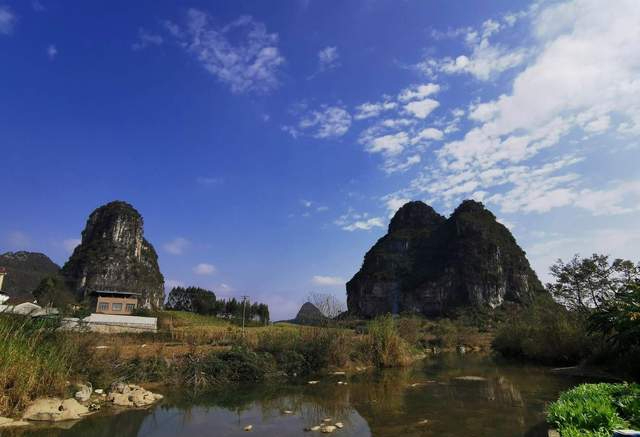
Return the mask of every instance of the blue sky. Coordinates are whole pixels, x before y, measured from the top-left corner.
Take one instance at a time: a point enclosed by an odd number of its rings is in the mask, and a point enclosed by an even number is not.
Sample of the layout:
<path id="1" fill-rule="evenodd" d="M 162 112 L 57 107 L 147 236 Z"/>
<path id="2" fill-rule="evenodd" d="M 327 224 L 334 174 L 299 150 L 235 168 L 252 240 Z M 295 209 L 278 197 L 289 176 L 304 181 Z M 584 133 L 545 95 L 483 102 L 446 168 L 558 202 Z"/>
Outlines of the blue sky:
<path id="1" fill-rule="evenodd" d="M 145 235 L 157 249 L 167 283 L 206 286 L 224 297 L 245 294 L 270 304 L 274 319 L 292 317 L 309 292 L 328 292 L 344 299 L 344 283 L 358 270 L 365 252 L 385 232 L 389 217 L 407 199 L 422 199 L 446 215 L 464 198 L 481 199 L 513 232 L 543 281 L 548 278 L 548 266 L 557 258 L 597 251 L 638 260 L 640 204 L 640 2 L 621 0 L 614 5 L 595 0 L 458 2 L 377 0 L 349 1 L 136 1 L 85 2 L 0 0 L 0 138 L 3 205 L 0 217 L 0 250 L 40 250 L 62 265 L 77 242 L 89 212 L 115 198 L 130 202 L 145 216 Z"/>

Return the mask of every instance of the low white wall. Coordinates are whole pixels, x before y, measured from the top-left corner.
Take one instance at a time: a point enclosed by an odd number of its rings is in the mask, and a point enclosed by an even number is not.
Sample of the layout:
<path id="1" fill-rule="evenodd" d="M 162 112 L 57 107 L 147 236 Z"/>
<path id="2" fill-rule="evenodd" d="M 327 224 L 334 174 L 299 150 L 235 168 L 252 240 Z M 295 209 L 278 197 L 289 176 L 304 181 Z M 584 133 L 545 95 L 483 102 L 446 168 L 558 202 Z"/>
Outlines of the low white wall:
<path id="1" fill-rule="evenodd" d="M 85 329 L 92 332 L 109 333 L 138 332 L 157 332 L 157 318 L 151 317 L 127 316 L 103 314 L 95 314 L 95 313 L 83 319 L 67 318 L 63 319 L 63 328 L 66 329 L 80 330 Z"/>

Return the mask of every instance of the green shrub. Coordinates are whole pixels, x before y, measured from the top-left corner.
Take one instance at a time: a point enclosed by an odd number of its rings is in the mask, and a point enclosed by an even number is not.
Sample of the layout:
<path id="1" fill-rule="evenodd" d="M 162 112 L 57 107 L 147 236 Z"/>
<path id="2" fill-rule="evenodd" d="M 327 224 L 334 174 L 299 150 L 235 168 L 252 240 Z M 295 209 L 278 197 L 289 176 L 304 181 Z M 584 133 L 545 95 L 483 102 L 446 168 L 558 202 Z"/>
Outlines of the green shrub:
<path id="1" fill-rule="evenodd" d="M 548 422 L 558 429 L 563 437 L 583 435 L 592 436 L 610 436 L 613 430 L 627 427 L 640 425 L 640 385 L 634 384 L 603 384 L 584 384 L 563 393 L 556 402 L 552 403 L 548 408 L 547 415 Z"/>

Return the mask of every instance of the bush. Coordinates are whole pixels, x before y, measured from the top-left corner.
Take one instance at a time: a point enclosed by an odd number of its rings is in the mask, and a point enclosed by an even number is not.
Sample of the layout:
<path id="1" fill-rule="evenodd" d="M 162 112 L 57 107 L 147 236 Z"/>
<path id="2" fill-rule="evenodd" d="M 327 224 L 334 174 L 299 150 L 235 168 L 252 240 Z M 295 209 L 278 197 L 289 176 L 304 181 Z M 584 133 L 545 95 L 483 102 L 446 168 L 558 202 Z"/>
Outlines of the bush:
<path id="1" fill-rule="evenodd" d="M 595 437 L 610 436 L 613 430 L 627 427 L 640 425 L 640 385 L 634 384 L 584 384 L 574 388 L 562 394 L 557 401 L 551 404 L 548 409 L 547 416 L 548 422 L 558 429 L 562 436 L 590 436 Z"/>
<path id="2" fill-rule="evenodd" d="M 597 339 L 588 333 L 586 319 L 580 314 L 568 311 L 561 306 L 549 300 L 539 299 L 531 305 L 514 314 L 498 328 L 491 347 L 506 356 L 522 357 L 547 364 L 558 365 L 569 365 L 578 363 L 583 359 L 594 354 L 599 346 Z"/>

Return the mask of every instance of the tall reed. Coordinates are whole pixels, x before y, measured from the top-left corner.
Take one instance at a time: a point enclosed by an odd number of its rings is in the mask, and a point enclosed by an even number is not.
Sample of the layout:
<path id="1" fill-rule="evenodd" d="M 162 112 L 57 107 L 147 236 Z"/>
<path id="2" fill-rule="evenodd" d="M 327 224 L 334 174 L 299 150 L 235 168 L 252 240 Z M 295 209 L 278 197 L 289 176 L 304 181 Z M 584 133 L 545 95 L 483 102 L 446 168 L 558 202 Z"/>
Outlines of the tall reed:
<path id="1" fill-rule="evenodd" d="M 33 398 L 44 395 L 58 395 L 64 392 L 67 379 L 71 373 L 71 366 L 77 356 L 79 345 L 67 335 L 57 330 L 58 323 L 54 321 L 20 316 L 0 315 L 0 415 L 10 415 L 21 409 Z"/>

